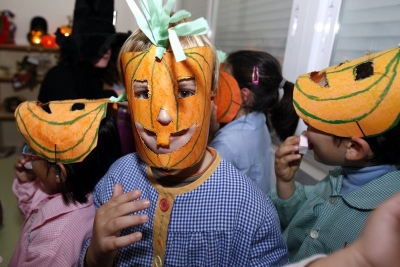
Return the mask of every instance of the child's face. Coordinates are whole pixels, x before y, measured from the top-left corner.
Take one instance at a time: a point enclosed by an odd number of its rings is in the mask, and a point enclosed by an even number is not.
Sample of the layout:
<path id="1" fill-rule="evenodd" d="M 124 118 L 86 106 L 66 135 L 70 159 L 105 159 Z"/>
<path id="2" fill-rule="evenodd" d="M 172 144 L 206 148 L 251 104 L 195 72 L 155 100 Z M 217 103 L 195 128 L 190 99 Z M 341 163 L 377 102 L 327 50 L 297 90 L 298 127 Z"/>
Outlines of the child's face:
<path id="1" fill-rule="evenodd" d="M 341 166 L 345 165 L 345 159 L 346 151 L 345 142 L 341 142 L 339 145 L 334 142 L 334 137 L 330 134 L 321 131 L 309 125 L 306 132 L 308 139 L 309 145 L 309 149 L 314 151 L 314 159 L 317 161 L 322 163 L 326 165 L 335 166 Z"/>
<path id="2" fill-rule="evenodd" d="M 97 68 L 106 68 L 109 62 L 111 55 L 111 49 L 108 49 L 103 55 L 103 56 L 96 61 L 94 65 Z"/>
<path id="3" fill-rule="evenodd" d="M 196 125 L 193 125 L 186 129 L 173 133 L 167 136 L 166 145 L 160 145 L 158 139 L 157 134 L 153 132 L 148 130 L 138 121 L 136 121 L 135 125 L 139 134 L 148 148 L 157 154 L 165 154 L 173 152 L 177 150 L 187 144 L 193 135 L 196 129 Z M 196 84 L 194 79 L 188 79 L 184 80 L 178 81 L 178 98 L 181 99 L 187 98 L 196 95 Z M 135 96 L 138 98 L 146 99 L 148 95 L 148 82 L 144 82 L 134 81 L 134 88 Z M 173 122 L 173 119 L 169 113 L 167 109 L 161 108 L 159 113 L 156 119 L 160 124 L 166 127 L 169 124 Z"/>
<path id="4" fill-rule="evenodd" d="M 142 159 L 151 166 L 168 169 L 183 169 L 192 166 L 201 160 L 205 152 L 209 129 L 211 94 L 213 63 L 213 51 L 207 47 L 201 47 L 184 50 L 188 55 L 186 60 L 177 63 L 173 53 L 167 52 L 160 61 L 155 59 L 155 46 L 149 50 L 143 52 L 127 53 L 121 54 L 122 66 L 127 66 L 124 70 L 125 76 L 125 85 L 127 89 L 128 99 L 134 127 L 134 133 L 137 150 Z"/>
<path id="5" fill-rule="evenodd" d="M 42 191 L 50 195 L 55 194 L 60 192 L 59 183 L 59 178 L 56 177 L 55 169 L 53 168 L 49 168 L 48 162 L 44 159 L 34 158 L 31 159 L 32 167 L 33 171 L 38 179 L 39 179 Z"/>

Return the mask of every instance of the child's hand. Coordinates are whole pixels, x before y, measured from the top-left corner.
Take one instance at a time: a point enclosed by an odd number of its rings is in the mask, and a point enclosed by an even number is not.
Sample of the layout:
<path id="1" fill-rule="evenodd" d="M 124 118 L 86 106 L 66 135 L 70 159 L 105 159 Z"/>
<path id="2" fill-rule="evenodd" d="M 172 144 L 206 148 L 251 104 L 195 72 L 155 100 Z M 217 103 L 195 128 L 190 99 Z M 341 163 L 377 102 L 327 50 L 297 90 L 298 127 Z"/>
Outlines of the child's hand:
<path id="1" fill-rule="evenodd" d="M 143 224 L 148 221 L 148 216 L 143 214 L 139 215 L 127 215 L 150 207 L 150 202 L 145 199 L 139 201 L 135 201 L 141 196 L 141 190 L 136 190 L 123 194 L 122 185 L 116 183 L 112 198 L 97 210 L 94 221 L 92 240 L 87 252 L 86 259 L 86 266 L 113 266 L 113 261 L 119 249 L 139 241 L 142 237 L 142 233 L 138 232 L 132 233 L 126 236 L 120 236 L 120 231 L 127 228 Z"/>
<path id="2" fill-rule="evenodd" d="M 22 183 L 30 182 L 36 179 L 36 176 L 33 171 L 32 168 L 27 168 L 26 166 L 32 163 L 27 159 L 23 157 L 20 157 L 14 166 L 14 171 L 17 179 Z"/>
<path id="3" fill-rule="evenodd" d="M 292 136 L 287 138 L 275 152 L 275 171 L 277 179 L 282 181 L 289 182 L 294 178 L 295 173 L 299 168 L 301 160 L 301 156 L 299 153 L 298 155 L 300 138 L 297 136 Z"/>
<path id="4" fill-rule="evenodd" d="M 298 153 L 299 149 L 299 145 L 300 139 L 298 136 L 292 136 L 287 138 L 275 152 L 275 171 L 277 182 L 277 188 L 278 196 L 283 199 L 287 199 L 293 195 L 295 189 L 294 176 L 296 172 L 299 168 L 301 161 L 302 155 Z"/>

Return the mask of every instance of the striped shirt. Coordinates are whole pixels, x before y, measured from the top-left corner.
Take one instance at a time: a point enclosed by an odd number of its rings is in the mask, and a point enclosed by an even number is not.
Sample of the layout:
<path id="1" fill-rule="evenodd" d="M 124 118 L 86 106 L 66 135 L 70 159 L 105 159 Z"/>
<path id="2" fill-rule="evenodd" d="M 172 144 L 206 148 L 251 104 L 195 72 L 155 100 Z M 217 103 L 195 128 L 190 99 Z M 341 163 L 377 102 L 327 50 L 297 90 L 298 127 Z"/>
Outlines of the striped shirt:
<path id="1" fill-rule="evenodd" d="M 289 257 L 291 262 L 295 262 L 315 254 L 329 254 L 346 246 L 355 241 L 361 232 L 364 225 L 368 217 L 373 210 L 382 203 L 400 190 L 400 171 L 393 171 L 375 179 L 361 187 L 347 194 L 339 195 L 344 177 L 340 168 L 331 171 L 327 177 L 314 186 L 304 186 L 296 182 L 296 190 L 293 196 L 285 201 L 281 199 L 277 196 L 276 187 L 270 192 L 270 196 L 276 207 L 284 230 L 283 234 L 289 249 Z"/>
<path id="2" fill-rule="evenodd" d="M 190 184 L 180 188 L 162 188 L 171 193 L 175 190 L 181 190 L 175 196 L 169 222 L 167 226 L 163 266 L 264 266 L 282 266 L 288 263 L 287 248 L 281 234 L 277 213 L 270 199 L 249 179 L 234 168 L 231 164 L 224 160 L 217 154 L 218 162 L 214 165 L 199 178 L 195 185 Z M 116 266 L 151 266 L 155 259 L 153 253 L 153 225 L 158 222 L 154 214 L 159 214 L 157 201 L 159 194 L 156 188 L 161 188 L 160 184 L 156 185 L 156 180 L 149 179 L 147 165 L 135 153 L 126 155 L 113 164 L 108 172 L 97 185 L 94 192 L 95 205 L 98 207 L 107 202 L 111 197 L 115 183 L 123 184 L 124 193 L 139 188 L 142 192 L 142 198 L 150 199 L 151 207 L 138 213 L 146 213 L 150 220 L 143 225 L 123 230 L 120 235 L 125 235 L 138 231 L 142 232 L 143 236 L 142 240 L 119 250 L 115 260 Z M 82 252 L 80 261 L 82 265 L 85 252 L 89 244 L 88 241 Z"/>

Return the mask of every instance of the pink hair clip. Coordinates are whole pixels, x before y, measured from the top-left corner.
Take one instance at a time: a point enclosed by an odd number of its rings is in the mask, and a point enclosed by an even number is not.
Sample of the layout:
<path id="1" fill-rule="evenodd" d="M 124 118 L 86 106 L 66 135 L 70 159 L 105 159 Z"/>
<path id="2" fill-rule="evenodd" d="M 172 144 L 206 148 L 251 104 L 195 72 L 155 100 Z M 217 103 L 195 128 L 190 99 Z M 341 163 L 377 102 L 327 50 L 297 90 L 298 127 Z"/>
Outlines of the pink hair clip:
<path id="1" fill-rule="evenodd" d="M 253 68 L 252 77 L 252 84 L 254 85 L 258 85 L 259 83 L 259 71 L 258 66 L 254 66 Z"/>

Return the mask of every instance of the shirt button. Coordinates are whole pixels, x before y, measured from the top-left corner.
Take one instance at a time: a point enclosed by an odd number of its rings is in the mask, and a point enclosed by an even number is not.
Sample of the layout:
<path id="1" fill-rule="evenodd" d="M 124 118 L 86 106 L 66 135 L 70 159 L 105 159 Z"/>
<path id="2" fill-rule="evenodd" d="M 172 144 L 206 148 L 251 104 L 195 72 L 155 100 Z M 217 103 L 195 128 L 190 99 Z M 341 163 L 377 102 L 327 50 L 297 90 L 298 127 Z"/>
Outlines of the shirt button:
<path id="1" fill-rule="evenodd" d="M 160 204 L 159 205 L 160 209 L 164 212 L 168 210 L 169 208 L 169 203 L 167 199 L 165 198 L 164 198 L 160 200 Z"/>
<path id="2" fill-rule="evenodd" d="M 332 197 L 329 199 L 329 203 L 332 205 L 335 205 L 337 202 L 337 198 Z"/>
<path id="3" fill-rule="evenodd" d="M 154 260 L 156 266 L 158 267 L 162 267 L 162 261 L 160 256 L 156 256 Z"/>
<path id="4" fill-rule="evenodd" d="M 319 234 L 319 231 L 317 230 L 312 230 L 310 233 L 311 238 L 315 239 L 318 238 Z"/>

